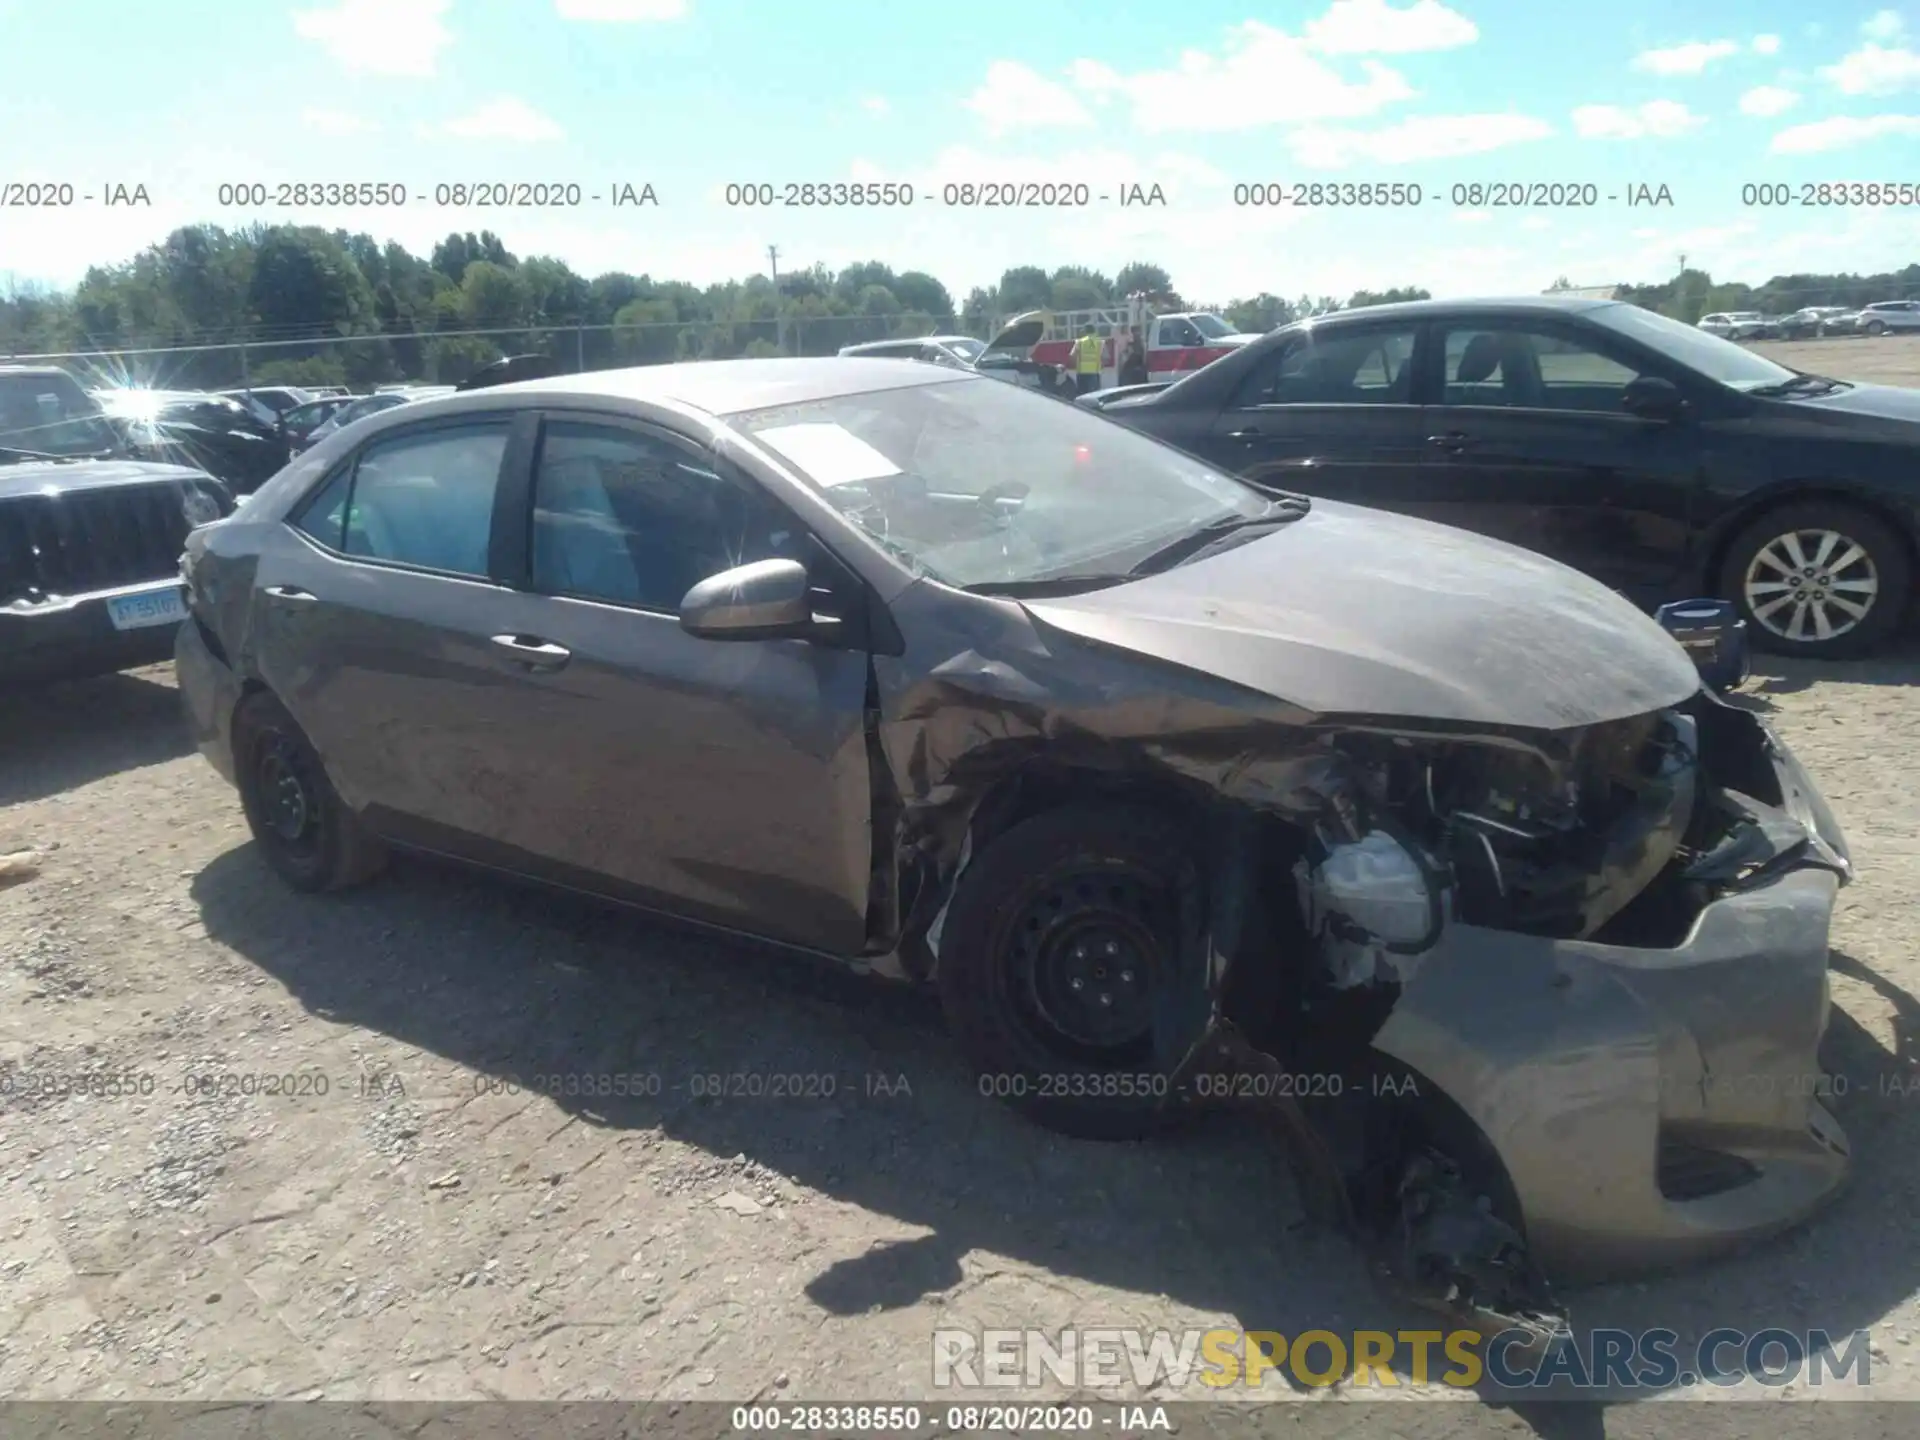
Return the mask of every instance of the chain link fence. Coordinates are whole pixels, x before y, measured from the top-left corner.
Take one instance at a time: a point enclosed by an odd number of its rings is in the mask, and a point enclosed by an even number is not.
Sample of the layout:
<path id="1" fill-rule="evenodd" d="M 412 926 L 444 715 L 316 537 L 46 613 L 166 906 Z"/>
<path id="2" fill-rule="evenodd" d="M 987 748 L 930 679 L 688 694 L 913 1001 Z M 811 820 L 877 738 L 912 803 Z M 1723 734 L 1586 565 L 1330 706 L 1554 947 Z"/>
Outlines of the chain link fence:
<path id="1" fill-rule="evenodd" d="M 345 386 L 360 392 L 383 384 L 456 384 L 482 366 L 507 355 L 543 354 L 570 372 L 696 360 L 831 355 L 846 345 L 935 334 L 966 333 L 954 317 L 923 314 L 793 315 L 742 320 L 533 326 L 280 339 L 241 337 L 194 344 L 191 337 L 154 337 L 63 352 L 24 353 L 0 349 L 0 364 L 59 364 L 94 389 L 133 385 L 156 389 L 213 390 L 272 384 Z"/>

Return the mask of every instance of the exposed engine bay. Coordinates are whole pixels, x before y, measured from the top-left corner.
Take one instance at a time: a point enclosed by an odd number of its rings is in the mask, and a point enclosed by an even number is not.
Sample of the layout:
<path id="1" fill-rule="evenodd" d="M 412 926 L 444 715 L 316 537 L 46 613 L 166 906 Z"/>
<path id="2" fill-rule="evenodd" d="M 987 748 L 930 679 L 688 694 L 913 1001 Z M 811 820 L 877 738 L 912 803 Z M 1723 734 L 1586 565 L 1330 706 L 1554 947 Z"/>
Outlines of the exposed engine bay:
<path id="1" fill-rule="evenodd" d="M 1346 732 L 1332 739 L 1353 788 L 1330 792 L 1289 872 L 1292 905 L 1277 906 L 1277 926 L 1311 957 L 1277 988 L 1254 984 L 1228 996 L 1210 1055 L 1212 1090 L 1256 1098 L 1284 1100 L 1286 1129 L 1316 1210 L 1362 1233 L 1373 1247 L 1382 1277 L 1411 1296 L 1479 1326 L 1517 1330 L 1543 1348 L 1566 1325 L 1526 1235 L 1526 1215 L 1499 1147 L 1441 1085 L 1379 1048 L 1383 1031 L 1423 967 L 1470 930 L 1543 940 L 1549 988 L 1575 983 L 1552 965 L 1553 943 L 1580 942 L 1663 952 L 1684 945 L 1714 902 L 1761 885 L 1787 867 L 1812 864 L 1844 880 L 1849 862 L 1785 809 L 1796 799 L 1769 764 L 1764 727 L 1705 694 L 1692 704 L 1562 733 L 1457 742 L 1414 733 Z M 1728 1165 L 1727 1186 L 1757 1177 L 1756 1165 Z"/>

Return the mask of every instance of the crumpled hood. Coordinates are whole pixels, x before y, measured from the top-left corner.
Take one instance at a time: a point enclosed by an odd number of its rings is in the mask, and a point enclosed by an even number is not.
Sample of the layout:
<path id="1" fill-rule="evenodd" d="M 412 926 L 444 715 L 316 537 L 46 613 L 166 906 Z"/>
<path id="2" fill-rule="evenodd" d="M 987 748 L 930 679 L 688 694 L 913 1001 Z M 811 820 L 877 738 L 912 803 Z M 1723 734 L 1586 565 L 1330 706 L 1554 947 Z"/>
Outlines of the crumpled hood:
<path id="1" fill-rule="evenodd" d="M 1702 685 L 1689 656 L 1656 622 L 1600 583 L 1532 552 L 1438 524 L 1317 499 L 1310 514 L 1254 542 L 1128 585 L 1026 604 L 1035 619 L 1075 635 L 1206 673 L 1320 714 L 1358 714 L 1560 730 L 1633 716 L 1682 702 Z"/>

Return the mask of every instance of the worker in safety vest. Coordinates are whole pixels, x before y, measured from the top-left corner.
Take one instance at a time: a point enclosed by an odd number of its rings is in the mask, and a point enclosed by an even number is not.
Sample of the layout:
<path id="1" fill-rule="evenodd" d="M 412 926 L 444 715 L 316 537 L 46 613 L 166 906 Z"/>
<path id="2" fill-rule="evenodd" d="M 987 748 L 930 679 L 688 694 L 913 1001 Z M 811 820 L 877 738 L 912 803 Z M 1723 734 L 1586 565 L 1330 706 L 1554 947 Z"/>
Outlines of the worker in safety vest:
<path id="1" fill-rule="evenodd" d="M 1078 393 L 1086 393 L 1100 389 L 1102 374 L 1102 342 L 1091 325 L 1084 329 L 1075 349 L 1076 365 L 1076 388 Z"/>

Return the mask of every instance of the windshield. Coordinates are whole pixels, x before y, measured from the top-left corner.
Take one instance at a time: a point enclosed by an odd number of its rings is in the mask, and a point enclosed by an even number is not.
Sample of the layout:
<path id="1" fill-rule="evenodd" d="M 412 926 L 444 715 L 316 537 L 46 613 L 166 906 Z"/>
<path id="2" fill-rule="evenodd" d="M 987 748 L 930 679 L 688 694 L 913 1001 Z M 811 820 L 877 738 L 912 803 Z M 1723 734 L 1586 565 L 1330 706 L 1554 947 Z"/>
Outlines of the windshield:
<path id="1" fill-rule="evenodd" d="M 947 347 L 969 363 L 976 362 L 987 348 L 983 342 L 969 338 L 955 338 L 943 342 Z"/>
<path id="2" fill-rule="evenodd" d="M 1271 499 L 1177 451 L 1070 405 L 1006 384 L 970 379 L 849 395 L 736 415 L 729 421 L 819 488 L 829 502 L 917 572 L 958 588 L 989 588 L 1086 575 L 1110 578 L 1183 536 L 1223 522 L 1261 517 L 1273 508 Z"/>
<path id="3" fill-rule="evenodd" d="M 1787 382 L 1798 373 L 1740 345 L 1691 326 L 1628 303 L 1611 303 L 1586 311 L 1587 317 L 1614 331 L 1653 348 L 1702 375 L 1728 387 L 1744 391 Z"/>
<path id="4" fill-rule="evenodd" d="M 64 457 L 98 455 L 117 450 L 117 435 L 99 408 L 71 376 L 57 373 L 43 374 L 0 374 L 0 451 L 13 450 Z M 0 452 L 0 461 L 9 458 Z"/>
<path id="5" fill-rule="evenodd" d="M 1212 339 L 1239 333 L 1230 325 L 1218 317 L 1210 314 L 1200 313 L 1188 317 L 1204 337 Z"/>

